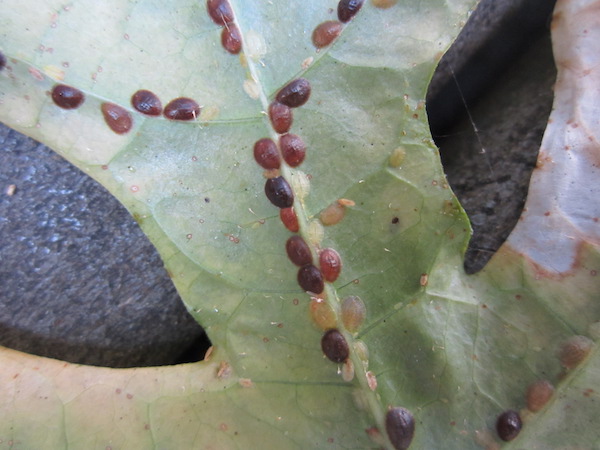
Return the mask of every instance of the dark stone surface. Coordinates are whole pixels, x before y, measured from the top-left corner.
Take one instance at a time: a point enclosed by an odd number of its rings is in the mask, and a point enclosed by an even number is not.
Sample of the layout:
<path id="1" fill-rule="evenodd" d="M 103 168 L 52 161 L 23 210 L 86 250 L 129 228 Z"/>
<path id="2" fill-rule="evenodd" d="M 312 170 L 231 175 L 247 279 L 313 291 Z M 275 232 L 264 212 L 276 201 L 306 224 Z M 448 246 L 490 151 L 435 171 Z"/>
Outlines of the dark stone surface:
<path id="1" fill-rule="evenodd" d="M 552 105 L 553 95 L 552 89 L 556 76 L 549 31 L 549 19 L 554 1 L 528 0 L 483 1 L 482 3 L 436 71 L 429 94 L 427 106 L 433 136 L 440 149 L 443 164 L 451 186 L 470 217 L 474 233 L 466 253 L 465 268 L 470 274 L 480 270 L 505 240 L 516 224 L 525 202 L 529 182 Z"/>
<path id="2" fill-rule="evenodd" d="M 0 173 L 0 344 L 32 353 L 82 363 L 120 367 L 127 366 L 171 364 L 182 360 L 181 353 L 190 348 L 198 350 L 191 360 L 203 354 L 202 331 L 186 312 L 163 268 L 160 259 L 129 214 L 102 188 L 45 147 L 6 128 L 0 128 L 0 150 L 3 162 Z M 434 129 L 450 182 L 472 219 L 475 230 L 466 265 L 472 271 L 484 264 L 513 227 L 522 207 L 527 185 L 550 109 L 554 72 L 546 26 L 549 2 L 540 0 L 484 0 L 480 9 L 447 58 L 456 73 L 456 81 L 447 64 L 440 65 L 428 101 L 428 113 L 435 117 Z M 497 55 L 485 46 L 489 41 L 501 49 L 504 42 L 514 41 L 514 17 L 520 29 L 535 23 L 535 30 L 518 39 Z M 466 113 L 460 93 L 455 89 L 457 80 L 466 99 L 473 122 Z M 12 197 L 4 194 L 10 183 L 18 188 Z M 509 24 L 509 35 L 503 37 L 503 25 Z"/>
<path id="3" fill-rule="evenodd" d="M 121 367 L 128 366 L 173 364 L 204 333 L 186 311 L 164 269 L 157 253 L 127 211 L 99 185 L 46 147 L 3 126 L 0 130 L 0 150 L 2 157 L 0 176 L 0 309 L 0 344 L 30 353 L 88 364 Z M 12 197 L 5 193 L 11 183 L 17 187 Z"/>

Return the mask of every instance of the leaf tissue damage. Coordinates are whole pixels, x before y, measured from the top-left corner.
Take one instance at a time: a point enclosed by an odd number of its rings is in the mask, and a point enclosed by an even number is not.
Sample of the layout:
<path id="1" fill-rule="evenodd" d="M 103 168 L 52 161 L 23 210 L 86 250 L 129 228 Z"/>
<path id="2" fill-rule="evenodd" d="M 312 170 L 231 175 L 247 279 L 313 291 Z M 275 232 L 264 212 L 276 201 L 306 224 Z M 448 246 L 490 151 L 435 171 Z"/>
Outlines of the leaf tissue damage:
<path id="1" fill-rule="evenodd" d="M 203 325 L 215 345 L 204 362 L 167 368 L 117 371 L 44 361 L 47 378 L 38 380 L 33 369 L 39 359 L 3 352 L 8 402 L 1 404 L 10 420 L 0 430 L 0 439 L 17 437 L 33 449 L 41 442 L 67 446 L 259 448 L 267 441 L 271 448 L 478 448 L 494 448 L 504 441 L 531 448 L 557 420 L 567 403 L 577 417 L 590 417 L 595 405 L 581 402 L 580 390 L 593 397 L 589 374 L 598 363 L 592 340 L 584 336 L 590 323 L 576 322 L 571 312 L 556 314 L 552 295 L 564 286 L 552 279 L 540 285 L 533 269 L 511 250 L 501 251 L 485 273 L 468 278 L 459 267 L 469 234 L 469 223 L 447 184 L 428 131 L 423 98 L 434 65 L 457 32 L 473 2 L 466 0 L 420 2 L 386 1 L 245 2 L 217 0 L 160 5 L 144 0 L 134 4 L 112 0 L 54 8 L 55 14 L 36 16 L 37 28 L 8 11 L 0 83 L 2 121 L 49 144 L 107 186 L 136 216 L 159 250 L 188 309 Z M 47 403 L 39 414 L 23 414 L 12 406 L 27 403 L 15 382 L 30 386 L 36 379 Z M 59 417 L 56 435 L 39 437 L 25 431 Z M 75 29 L 82 47 L 95 50 L 68 54 Z M 115 82 L 132 63 L 141 70 L 120 83 Z M 149 69 L 148 61 L 170 67 L 167 75 Z M 591 250 L 584 264 L 595 267 L 600 258 Z M 577 440 L 593 441 L 593 433 L 577 431 Z M 23 48 L 38 48 L 42 41 L 52 52 L 28 52 Z M 106 43 L 91 32 L 96 25 L 102 29 Z M 88 415 L 91 403 L 107 415 Z M 156 21 L 157 32 L 148 32 L 147 20 Z"/>

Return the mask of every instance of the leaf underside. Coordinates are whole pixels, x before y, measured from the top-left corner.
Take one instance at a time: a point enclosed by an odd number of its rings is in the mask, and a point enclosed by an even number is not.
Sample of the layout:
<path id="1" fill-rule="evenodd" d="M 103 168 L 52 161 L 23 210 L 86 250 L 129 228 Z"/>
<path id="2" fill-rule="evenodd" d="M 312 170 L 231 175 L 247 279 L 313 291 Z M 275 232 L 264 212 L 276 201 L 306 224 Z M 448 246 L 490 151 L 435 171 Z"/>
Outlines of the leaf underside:
<path id="1" fill-rule="evenodd" d="M 514 448 L 591 447 L 599 444 L 593 421 L 598 412 L 596 390 L 600 361 L 595 347 L 577 368 L 565 372 L 555 354 L 560 345 L 572 335 L 591 335 L 599 315 L 597 272 L 600 262 L 596 246 L 585 243 L 578 248 L 577 268 L 553 277 L 509 245 L 502 248 L 482 274 L 466 276 L 461 259 L 471 232 L 467 218 L 447 184 L 425 119 L 424 96 L 433 68 L 465 21 L 473 0 L 402 2 L 384 10 L 367 2 L 332 45 L 317 52 L 311 42 L 311 31 L 321 22 L 335 19 L 336 1 L 230 1 L 244 45 L 241 56 L 230 55 L 221 47 L 221 28 L 209 18 L 204 3 L 112 0 L 71 2 L 23 0 L 18 8 L 4 8 L 0 16 L 1 50 L 9 60 L 0 77 L 0 120 L 48 145 L 107 187 L 129 210 L 158 249 L 187 308 L 207 332 L 215 349 L 207 361 L 163 368 L 109 369 L 74 365 L 2 349 L 0 439 L 29 448 L 368 448 L 388 445 L 382 422 L 388 406 L 402 406 L 412 411 L 417 425 L 412 448 L 475 448 L 499 444 L 494 431 L 496 416 L 506 409 L 523 409 L 527 385 L 539 379 L 549 379 L 557 391 L 542 412 L 523 414 L 525 424 Z M 354 201 L 341 223 L 326 228 L 318 246 L 336 248 L 344 262 L 341 276 L 325 291 L 337 312 L 342 298 L 356 294 L 366 302 L 367 318 L 356 334 L 347 333 L 356 372 L 353 382 L 343 381 L 337 365 L 323 358 L 320 343 L 322 333 L 307 313 L 310 297 L 298 287 L 295 268 L 283 250 L 290 234 L 280 222 L 278 211 L 265 197 L 263 171 L 252 158 L 253 142 L 275 134 L 264 112 L 280 87 L 301 76 L 311 81 L 311 100 L 295 110 L 292 132 L 303 137 L 308 157 L 298 169 L 284 167 L 281 172 L 292 184 L 303 237 L 310 242 L 320 212 L 341 197 Z M 130 96 L 139 89 L 151 89 L 164 103 L 181 96 L 194 98 L 202 107 L 198 120 L 179 122 L 141 115 L 130 106 Z M 108 101 L 129 109 L 134 127 L 124 135 L 115 134 L 105 123 L 99 106 Z M 57 108 L 48 93 L 58 81 L 84 91 L 85 103 L 75 111 Z M 382 442 L 373 441 L 365 431 L 375 426 L 383 433 Z M 378 379 L 374 392 L 368 387 L 366 369 Z M 359 350 L 366 346 L 369 355 L 363 365 Z"/>

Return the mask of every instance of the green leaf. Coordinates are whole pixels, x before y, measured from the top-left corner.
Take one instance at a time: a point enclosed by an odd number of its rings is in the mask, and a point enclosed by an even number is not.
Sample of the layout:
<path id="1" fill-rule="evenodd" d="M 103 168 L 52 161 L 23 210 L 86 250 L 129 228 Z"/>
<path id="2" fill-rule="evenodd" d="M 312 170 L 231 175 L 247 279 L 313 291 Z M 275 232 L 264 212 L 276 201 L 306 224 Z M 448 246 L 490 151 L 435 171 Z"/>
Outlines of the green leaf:
<path id="1" fill-rule="evenodd" d="M 522 246 L 535 232 L 535 225 L 522 225 L 482 274 L 467 277 L 462 270 L 462 256 L 470 234 L 469 222 L 447 184 L 425 119 L 424 96 L 433 68 L 466 19 L 472 0 L 401 2 L 382 10 L 367 2 L 332 45 L 318 51 L 310 41 L 313 28 L 335 17 L 336 1 L 274 2 L 230 0 L 244 48 L 240 57 L 221 48 L 221 27 L 211 20 L 203 3 L 110 0 L 63 3 L 26 1 L 17 8 L 4 8 L 0 18 L 3 51 L 9 61 L 0 75 L 0 120 L 47 144 L 106 186 L 131 212 L 158 249 L 190 313 L 204 326 L 215 348 L 205 362 L 164 368 L 110 369 L 79 366 L 2 350 L 3 421 L 0 438 L 30 448 L 145 448 L 366 448 L 391 445 L 384 427 L 388 407 L 407 407 L 417 421 L 413 448 L 472 448 L 497 445 L 494 421 L 503 410 L 524 408 L 526 386 L 539 379 L 549 379 L 558 390 L 543 411 L 524 414 L 525 428 L 512 445 L 522 449 L 572 442 L 593 446 L 599 439 L 589 421 L 599 410 L 593 401 L 598 378 L 598 357 L 595 348 L 577 368 L 563 371 L 555 352 L 571 335 L 593 335 L 600 312 L 597 302 L 598 286 L 591 277 L 600 263 L 594 240 L 583 239 L 572 268 L 552 272 L 539 265 L 548 261 Z M 313 87 L 309 102 L 294 110 L 293 130 L 307 145 L 307 158 L 298 169 L 283 165 L 281 172 L 293 188 L 301 232 L 316 258 L 318 249 L 331 246 L 340 253 L 344 268 L 336 282 L 326 284 L 324 295 L 350 348 L 349 361 L 341 366 L 324 359 L 320 343 L 323 332 L 309 315 L 311 298 L 296 283 L 297 268 L 286 258 L 285 243 L 291 233 L 280 223 L 278 211 L 265 197 L 263 170 L 253 161 L 253 144 L 262 137 L 277 137 L 265 112 L 279 89 L 302 75 Z M 181 122 L 141 115 L 130 106 L 130 96 L 139 89 L 153 90 L 164 103 L 183 95 L 203 105 L 198 119 Z M 341 301 L 350 294 L 363 298 L 367 319 L 355 334 L 342 325 Z M 117 135 L 104 121 L 100 105 L 107 101 L 127 109 L 134 123 L 130 131 Z M 83 91 L 86 101 L 77 109 L 60 109 L 48 94 L 58 81 Z M 318 214 L 340 198 L 352 200 L 341 223 L 322 228 Z"/>

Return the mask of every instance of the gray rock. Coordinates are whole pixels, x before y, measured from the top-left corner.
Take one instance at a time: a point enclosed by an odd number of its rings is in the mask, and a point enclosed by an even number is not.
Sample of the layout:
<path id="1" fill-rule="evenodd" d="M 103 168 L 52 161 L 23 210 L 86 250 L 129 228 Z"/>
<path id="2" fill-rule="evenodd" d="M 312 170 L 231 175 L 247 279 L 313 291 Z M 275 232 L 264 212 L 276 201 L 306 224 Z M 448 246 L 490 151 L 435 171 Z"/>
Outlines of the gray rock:
<path id="1" fill-rule="evenodd" d="M 158 254 L 126 210 L 98 184 L 46 147 L 3 126 L 0 130 L 0 150 L 3 162 L 0 172 L 0 279 L 0 344 L 34 354 L 87 364 L 118 367 L 172 364 L 203 335 L 203 331 L 186 311 L 164 269 Z M 12 196 L 5 194 L 9 184 L 17 188 Z"/>

